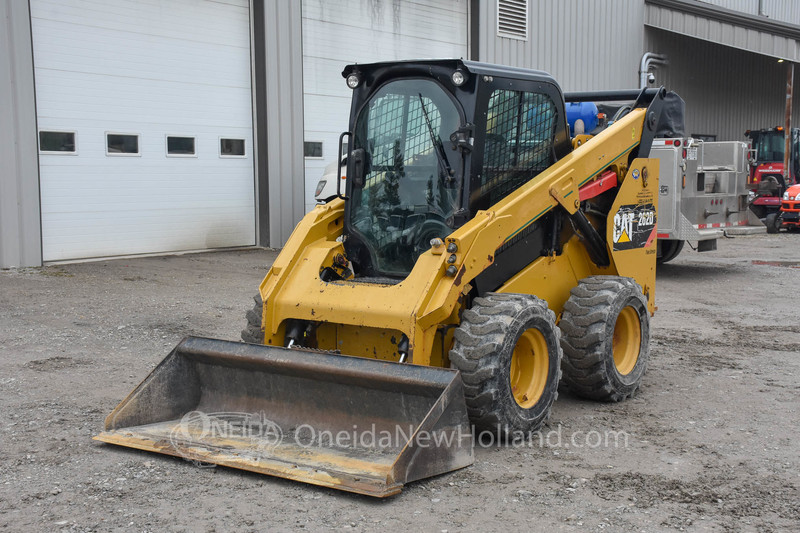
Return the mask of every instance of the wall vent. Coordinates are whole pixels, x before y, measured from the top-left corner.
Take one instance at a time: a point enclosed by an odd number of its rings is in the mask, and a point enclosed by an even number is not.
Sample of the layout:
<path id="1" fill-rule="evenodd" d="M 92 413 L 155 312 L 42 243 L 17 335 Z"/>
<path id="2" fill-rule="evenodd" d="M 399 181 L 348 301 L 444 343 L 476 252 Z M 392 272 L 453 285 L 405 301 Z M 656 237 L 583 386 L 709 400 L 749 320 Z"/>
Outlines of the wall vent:
<path id="1" fill-rule="evenodd" d="M 497 0 L 497 33 L 498 37 L 503 37 L 524 40 L 528 40 L 528 0 Z"/>

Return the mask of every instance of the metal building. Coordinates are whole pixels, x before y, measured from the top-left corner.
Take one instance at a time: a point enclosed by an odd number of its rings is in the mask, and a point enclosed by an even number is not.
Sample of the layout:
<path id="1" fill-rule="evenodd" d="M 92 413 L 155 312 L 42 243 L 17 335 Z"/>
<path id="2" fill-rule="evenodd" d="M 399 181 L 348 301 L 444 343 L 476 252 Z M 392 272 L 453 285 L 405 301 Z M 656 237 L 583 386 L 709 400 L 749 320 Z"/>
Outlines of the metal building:
<path id="1" fill-rule="evenodd" d="M 800 54 L 800 5 L 790 0 L 479 0 L 152 0 L 144 3 L 127 0 L 0 0 L 0 267 L 35 266 L 50 261 L 255 245 L 281 247 L 300 217 L 313 206 L 313 190 L 325 164 L 337 158 L 338 133 L 346 128 L 350 94 L 339 74 L 346 63 L 434 57 L 458 57 L 546 70 L 553 74 L 565 90 L 633 88 L 649 82 L 674 89 L 686 99 L 688 133 L 723 140 L 742 139 L 744 130 L 783 124 L 787 75 Z"/>
<path id="2" fill-rule="evenodd" d="M 686 133 L 721 140 L 743 140 L 745 130 L 783 125 L 784 120 L 787 73 L 800 58 L 800 3 L 790 0 L 559 0 L 502 0 L 479 2 L 480 34 L 478 38 L 478 54 L 481 60 L 550 71 L 566 91 L 639 87 L 644 54 L 652 54 L 649 71 L 654 77 L 653 85 L 663 85 L 679 93 L 686 100 Z M 511 15 L 524 12 L 527 34 L 500 38 L 498 6 L 512 7 Z M 800 105 L 793 105 L 793 123 L 800 119 Z"/>

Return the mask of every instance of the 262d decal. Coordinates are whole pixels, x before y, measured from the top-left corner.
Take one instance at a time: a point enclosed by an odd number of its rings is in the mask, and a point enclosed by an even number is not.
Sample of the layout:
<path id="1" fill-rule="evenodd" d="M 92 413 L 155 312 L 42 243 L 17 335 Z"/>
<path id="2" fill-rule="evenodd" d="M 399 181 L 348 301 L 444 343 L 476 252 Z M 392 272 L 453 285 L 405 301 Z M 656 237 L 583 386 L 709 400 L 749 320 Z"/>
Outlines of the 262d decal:
<path id="1" fill-rule="evenodd" d="M 613 250 L 618 251 L 645 247 L 651 239 L 656 225 L 656 209 L 652 203 L 642 205 L 636 204 L 621 206 L 613 218 Z"/>

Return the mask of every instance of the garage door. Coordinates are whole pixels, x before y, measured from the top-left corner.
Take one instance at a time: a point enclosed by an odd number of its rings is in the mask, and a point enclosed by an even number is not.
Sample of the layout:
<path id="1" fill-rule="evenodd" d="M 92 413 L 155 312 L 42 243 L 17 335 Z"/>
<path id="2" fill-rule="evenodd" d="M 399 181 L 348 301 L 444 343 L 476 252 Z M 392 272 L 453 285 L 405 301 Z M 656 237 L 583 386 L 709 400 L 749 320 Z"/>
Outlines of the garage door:
<path id="1" fill-rule="evenodd" d="M 170 0 L 129 1 L 31 0 L 37 109 L 39 130 L 43 257 L 45 261 L 249 245 L 255 244 L 255 222 L 251 100 L 249 10 L 247 0 L 210 1 Z"/>
<path id="2" fill-rule="evenodd" d="M 303 0 L 304 109 L 306 152 L 305 170 L 306 180 L 306 209 L 311 209 L 314 204 L 314 190 L 326 164 L 336 160 L 339 134 L 347 129 L 349 116 L 351 91 L 347 88 L 341 73 L 346 64 L 405 59 L 442 58 L 459 58 L 468 56 L 468 31 L 467 0 L 393 1 Z"/>

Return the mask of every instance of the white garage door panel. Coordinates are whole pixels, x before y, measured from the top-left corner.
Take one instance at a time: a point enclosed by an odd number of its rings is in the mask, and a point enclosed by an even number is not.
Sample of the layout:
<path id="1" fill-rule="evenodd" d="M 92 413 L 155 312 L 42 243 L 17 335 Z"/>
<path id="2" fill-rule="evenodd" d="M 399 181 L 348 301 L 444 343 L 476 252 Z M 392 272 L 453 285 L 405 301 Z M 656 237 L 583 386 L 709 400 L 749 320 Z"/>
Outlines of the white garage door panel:
<path id="1" fill-rule="evenodd" d="M 359 31 L 358 39 L 345 48 L 350 48 L 352 53 L 351 57 L 363 57 L 366 53 L 374 57 L 381 57 L 380 61 L 405 58 L 444 57 L 440 51 L 444 44 L 449 51 L 455 43 L 451 40 L 445 39 L 437 39 L 436 36 L 446 35 L 446 30 L 431 29 L 430 38 L 402 33 L 393 33 L 391 29 L 371 28 L 353 28 L 352 31 Z M 309 31 L 317 32 L 323 37 L 306 53 L 318 53 L 320 57 L 330 59 L 342 59 L 330 56 L 337 45 L 341 48 L 342 44 L 335 37 L 329 36 L 332 31 L 345 31 L 339 25 L 324 23 L 317 21 L 307 26 Z M 369 40 L 369 52 L 358 48 L 358 44 L 365 45 L 365 40 Z"/>
<path id="2" fill-rule="evenodd" d="M 182 125 L 227 127 L 231 124 L 246 124 L 253 119 L 248 111 L 251 94 L 249 88 L 210 86 L 191 86 L 158 80 L 144 80 L 137 78 L 130 78 L 121 83 L 119 78 L 90 74 L 67 72 L 41 71 L 41 75 L 37 74 L 37 104 L 40 109 L 39 118 L 63 118 L 74 124 L 89 120 L 93 123 L 103 122 L 103 131 L 119 130 L 117 124 L 141 123 L 153 131 L 161 131 L 152 127 L 156 121 L 159 125 L 178 127 Z M 40 129 L 47 129 L 51 124 L 44 125 L 40 124 Z"/>
<path id="3" fill-rule="evenodd" d="M 324 113 L 310 114 L 306 113 L 305 117 L 306 121 L 306 137 L 310 139 L 310 131 L 343 131 L 347 130 L 350 110 L 351 99 L 339 96 L 319 95 L 305 94 L 305 104 L 316 110 L 323 109 L 328 105 L 328 111 Z M 331 154 L 325 153 L 325 157 Z"/>
<path id="4" fill-rule="evenodd" d="M 239 25 L 242 18 L 248 17 L 248 0 L 227 1 L 167 0 L 142 0 L 130 1 L 108 0 L 33 0 L 31 4 L 32 17 L 56 20 L 87 27 L 112 29 L 130 33 L 138 33 L 153 36 L 162 36 L 222 44 L 240 44 L 248 47 L 248 34 L 230 33 L 230 27 Z"/>
<path id="5" fill-rule="evenodd" d="M 98 257 L 95 252 L 98 247 L 102 247 L 104 256 L 123 255 L 139 253 L 149 253 L 155 244 L 167 250 L 196 250 L 223 247 L 232 239 L 242 238 L 239 226 L 238 212 L 215 209 L 213 216 L 209 216 L 203 208 L 197 208 L 192 216 L 205 219 L 204 227 L 199 228 L 185 216 L 170 216 L 172 212 L 113 212 L 114 218 L 123 229 L 112 235 L 107 233 L 98 235 L 91 231 L 80 231 L 87 226 L 70 227 L 69 223 L 74 217 L 59 215 L 51 217 L 53 224 L 64 223 L 65 234 L 51 245 L 50 252 L 55 256 L 77 254 L 78 257 Z M 97 212 L 86 216 L 86 220 L 92 220 L 97 224 L 104 224 L 110 214 L 109 212 Z M 159 222 L 153 222 L 153 215 L 158 216 Z"/>
<path id="6" fill-rule="evenodd" d="M 377 0 L 368 2 L 357 2 L 346 0 L 303 0 L 304 105 L 306 141 L 323 141 L 323 159 L 306 159 L 306 206 L 308 210 L 314 206 L 313 193 L 325 165 L 336 159 L 339 134 L 347 129 L 349 116 L 351 92 L 344 83 L 341 73 L 346 64 L 421 58 L 467 57 L 467 0 L 435 0 L 427 2 Z"/>
<path id="7" fill-rule="evenodd" d="M 349 102 L 351 91 L 346 85 L 345 80 L 341 74 L 345 66 L 353 62 L 343 58 L 335 59 L 329 59 L 310 56 L 304 58 L 303 72 L 304 78 L 304 90 L 305 94 L 317 95 L 322 94 L 332 96 L 338 96 L 345 99 Z"/>
<path id="8" fill-rule="evenodd" d="M 47 261 L 129 254 L 189 250 L 255 244 L 255 221 L 248 0 L 228 2 L 159 0 L 144 1 L 32 0 L 31 4 L 39 129 L 76 131 L 78 155 L 40 154 L 43 255 Z M 139 156 L 106 156 L 105 132 L 139 134 Z M 166 157 L 166 135 L 195 137 L 196 157 Z M 245 158 L 220 158 L 219 137 L 245 139 Z"/>
<path id="9" fill-rule="evenodd" d="M 322 21 L 342 28 L 340 37 L 346 36 L 348 27 L 357 29 L 356 36 L 361 36 L 360 30 L 366 28 L 399 33 L 427 40 L 438 40 L 456 42 L 467 34 L 467 0 L 434 0 L 429 2 L 404 0 L 398 1 L 375 0 L 368 2 L 353 2 L 349 0 L 303 0 L 303 13 L 304 21 Z"/>
<path id="10" fill-rule="evenodd" d="M 150 172 L 145 168 L 141 168 L 141 175 L 132 177 L 127 173 L 120 172 L 115 175 L 99 175 L 86 169 L 76 168 L 75 171 L 83 174 L 82 179 L 65 181 L 60 183 L 53 181 L 47 183 L 48 194 L 42 196 L 42 206 L 52 213 L 80 213 L 106 210 L 121 211 L 126 210 L 144 212 L 157 209 L 170 209 L 179 214 L 180 210 L 201 207 L 206 209 L 221 208 L 236 208 L 243 211 L 242 217 L 249 216 L 249 206 L 240 199 L 249 192 L 240 182 L 227 183 L 223 178 L 199 180 L 196 173 L 187 173 L 184 169 L 171 174 Z M 159 195 L 152 195 L 151 190 L 157 190 Z"/>
<path id="11" fill-rule="evenodd" d="M 76 26 L 59 21 L 43 20 L 37 23 L 37 31 L 49 37 L 36 47 L 41 58 L 36 67 L 98 74 L 109 76 L 141 77 L 147 79 L 155 78 L 193 84 L 249 86 L 249 41 L 236 46 L 204 42 L 180 40 L 172 37 L 152 36 L 91 27 L 92 42 L 84 40 L 87 28 L 83 26 Z M 202 57 L 210 69 L 196 60 L 191 60 L 192 56 Z M 98 42 L 109 43 L 110 46 L 97 47 Z M 90 54 L 94 61 L 88 63 L 85 59 Z"/>
<path id="12" fill-rule="evenodd" d="M 323 142 L 323 159 L 306 159 L 305 170 L 307 178 L 305 184 L 305 197 L 307 201 L 307 209 L 313 207 L 314 197 L 316 186 L 324 171 L 325 166 L 336 159 L 336 154 L 338 150 L 338 137 L 342 131 L 346 131 L 348 127 L 350 108 L 350 101 L 349 94 L 347 97 L 309 94 L 305 93 L 304 104 L 305 140 L 310 141 Z M 325 110 L 325 112 L 317 112 L 312 114 L 310 110 Z M 337 79 L 343 84 L 345 80 L 338 75 Z"/>

